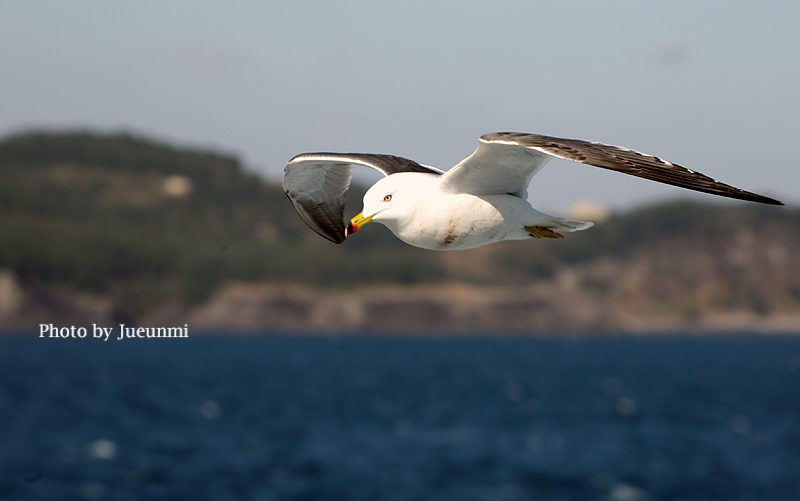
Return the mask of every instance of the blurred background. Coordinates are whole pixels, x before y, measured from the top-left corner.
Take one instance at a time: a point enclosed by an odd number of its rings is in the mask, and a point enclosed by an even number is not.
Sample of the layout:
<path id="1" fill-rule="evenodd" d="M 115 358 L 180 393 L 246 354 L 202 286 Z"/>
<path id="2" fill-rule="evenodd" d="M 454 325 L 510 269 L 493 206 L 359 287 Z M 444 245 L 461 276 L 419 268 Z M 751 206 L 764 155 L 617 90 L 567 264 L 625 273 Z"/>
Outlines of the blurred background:
<path id="1" fill-rule="evenodd" d="M 799 346 L 791 336 L 752 335 L 800 332 L 800 176 L 792 147 L 800 129 L 800 37 L 797 2 L 448 2 L 182 2 L 0 2 L 0 330 L 3 362 L 0 401 L 0 499 L 409 499 L 793 499 L 799 497 L 800 443 L 796 402 Z M 312 151 L 389 153 L 447 170 L 474 150 L 480 134 L 515 131 L 600 141 L 651 153 L 741 188 L 778 198 L 786 208 L 733 202 L 557 159 L 536 176 L 529 191 L 532 204 L 542 212 L 595 221 L 596 227 L 558 241 L 514 242 L 443 254 L 408 247 L 376 224 L 336 247 L 305 227 L 278 186 L 284 164 L 297 153 Z M 115 328 L 111 341 L 38 338 L 39 325 Z M 116 340 L 121 325 L 189 328 L 189 340 Z M 360 196 L 376 175 L 363 171 L 348 195 L 347 218 L 360 211 Z M 673 337 L 616 336 L 622 333 L 673 333 Z"/>

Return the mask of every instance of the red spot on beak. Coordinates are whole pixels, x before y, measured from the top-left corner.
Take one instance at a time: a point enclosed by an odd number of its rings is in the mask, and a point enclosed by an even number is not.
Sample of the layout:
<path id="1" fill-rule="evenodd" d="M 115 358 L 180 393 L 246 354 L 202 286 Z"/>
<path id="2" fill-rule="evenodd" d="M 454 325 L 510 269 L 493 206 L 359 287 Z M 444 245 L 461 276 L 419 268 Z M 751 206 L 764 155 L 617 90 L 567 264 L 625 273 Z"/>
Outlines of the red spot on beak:
<path id="1" fill-rule="evenodd" d="M 358 228 L 351 223 L 349 223 L 346 228 L 345 231 L 345 235 L 346 237 L 352 234 L 357 232 Z"/>

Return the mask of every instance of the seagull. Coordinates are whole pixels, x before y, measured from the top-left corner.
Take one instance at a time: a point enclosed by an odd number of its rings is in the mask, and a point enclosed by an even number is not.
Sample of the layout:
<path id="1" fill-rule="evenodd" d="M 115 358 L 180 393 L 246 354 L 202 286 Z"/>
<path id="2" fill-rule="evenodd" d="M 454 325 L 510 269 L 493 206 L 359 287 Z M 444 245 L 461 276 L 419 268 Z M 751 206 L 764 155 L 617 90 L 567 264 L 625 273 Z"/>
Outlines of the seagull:
<path id="1" fill-rule="evenodd" d="M 727 185 L 695 171 L 632 149 L 595 142 L 524 133 L 500 132 L 481 135 L 476 151 L 446 172 L 402 157 L 383 154 L 349 153 L 303 153 L 292 158 L 285 167 L 282 182 L 283 189 L 303 221 L 319 235 L 337 244 L 371 221 L 385 225 L 401 240 L 413 246 L 434 250 L 469 249 L 500 241 L 536 238 L 561 238 L 563 233 L 588 229 L 594 223 L 554 217 L 535 210 L 527 200 L 527 188 L 533 176 L 552 158 L 557 157 L 714 195 L 773 205 L 784 205 L 780 201 Z M 367 166 L 385 175 L 364 194 L 362 212 L 346 223 L 344 216 L 344 199 L 350 183 L 354 166 Z"/>

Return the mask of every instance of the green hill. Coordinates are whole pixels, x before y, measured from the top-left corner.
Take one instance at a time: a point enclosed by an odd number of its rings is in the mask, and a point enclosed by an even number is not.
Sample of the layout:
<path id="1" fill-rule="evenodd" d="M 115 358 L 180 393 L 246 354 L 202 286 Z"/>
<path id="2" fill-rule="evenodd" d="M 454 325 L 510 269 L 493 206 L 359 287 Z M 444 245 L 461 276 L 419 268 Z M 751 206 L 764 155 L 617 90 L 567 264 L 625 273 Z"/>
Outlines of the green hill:
<path id="1" fill-rule="evenodd" d="M 796 245 L 800 240 L 800 210 L 743 203 L 718 205 L 677 202 L 616 215 L 591 230 L 557 241 L 512 242 L 470 251 L 447 253 L 426 252 L 401 243 L 380 225 L 372 226 L 339 246 L 326 242 L 304 226 L 280 188 L 246 172 L 236 158 L 206 151 L 181 149 L 129 135 L 99 135 L 87 133 L 33 133 L 10 137 L 0 143 L 0 269 L 9 268 L 24 287 L 61 286 L 111 297 L 120 318 L 135 319 L 163 305 L 189 305 L 203 303 L 222 283 L 232 280 L 302 283 L 327 288 L 350 288 L 364 284 L 464 282 L 478 284 L 517 285 L 554 276 L 561 267 L 593 262 L 608 256 L 634 257 L 661 248 L 720 247 L 734 241 L 742 228 L 752 228 L 758 238 L 779 239 Z M 362 190 L 355 188 L 350 192 L 349 212 L 358 212 Z"/>
<path id="2" fill-rule="evenodd" d="M 11 267 L 22 284 L 62 284 L 84 291 L 111 294 L 126 313 L 135 316 L 165 301 L 200 302 L 223 281 L 232 279 L 305 282 L 329 286 L 388 280 L 415 281 L 442 279 L 433 260 L 404 249 L 385 235 L 369 234 L 353 243 L 347 241 L 348 253 L 319 239 L 301 223 L 279 186 L 268 184 L 245 172 L 237 159 L 210 152 L 183 150 L 128 135 L 100 136 L 86 133 L 38 134 L 11 137 L 0 144 L 0 267 Z M 369 252 L 373 247 L 386 247 L 382 253 Z M 170 183 L 179 187 L 170 194 Z"/>

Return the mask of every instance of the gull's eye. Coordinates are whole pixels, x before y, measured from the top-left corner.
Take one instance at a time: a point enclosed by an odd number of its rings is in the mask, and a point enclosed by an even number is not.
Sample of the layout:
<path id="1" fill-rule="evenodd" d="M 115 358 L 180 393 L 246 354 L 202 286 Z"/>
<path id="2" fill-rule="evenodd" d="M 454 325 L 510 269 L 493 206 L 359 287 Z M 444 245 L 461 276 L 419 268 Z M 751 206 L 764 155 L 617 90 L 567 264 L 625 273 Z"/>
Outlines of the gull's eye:
<path id="1" fill-rule="evenodd" d="M 383 198 L 384 203 L 385 202 L 390 202 L 392 200 L 392 196 L 390 193 Z"/>

